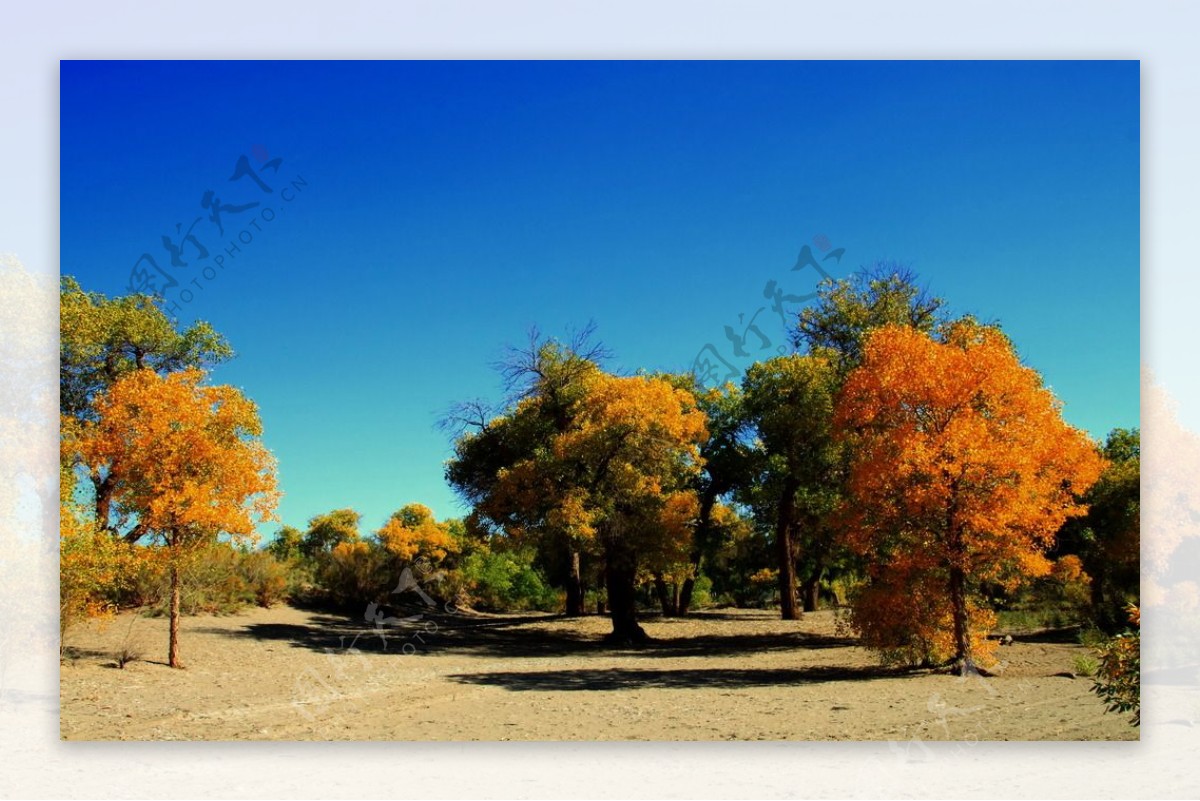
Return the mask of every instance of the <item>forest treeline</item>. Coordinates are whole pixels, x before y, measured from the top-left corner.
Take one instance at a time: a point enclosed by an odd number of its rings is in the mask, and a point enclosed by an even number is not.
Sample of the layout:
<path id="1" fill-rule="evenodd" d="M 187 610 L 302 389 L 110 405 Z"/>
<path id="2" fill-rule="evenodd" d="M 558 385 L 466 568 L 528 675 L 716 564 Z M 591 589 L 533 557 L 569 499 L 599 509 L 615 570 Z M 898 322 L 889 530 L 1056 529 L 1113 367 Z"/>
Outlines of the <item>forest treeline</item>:
<path id="1" fill-rule="evenodd" d="M 178 665 L 178 616 L 288 600 L 358 611 L 368 604 L 447 603 L 490 611 L 538 610 L 611 616 L 614 644 L 645 640 L 639 615 L 684 615 L 706 606 L 777 607 L 786 620 L 827 605 L 845 609 L 845 625 L 890 663 L 968 667 L 991 660 L 998 614 L 1036 626 L 1085 625 L 1113 634 L 1126 628 L 1138 595 L 1140 441 L 1137 428 L 1117 428 L 1100 443 L 1063 421 L 1061 404 L 997 324 L 954 315 L 907 270 L 886 264 L 820 285 L 817 299 L 793 318 L 790 353 L 753 364 L 739 383 L 705 387 L 695 375 L 609 369 L 610 356 L 589 330 L 563 341 L 533 334 L 500 364 L 501 400 L 457 405 L 442 421 L 454 445 L 445 478 L 472 511 L 464 518 L 441 520 L 410 498 L 378 529 L 364 532 L 360 515 L 350 507 L 315 516 L 302 528 L 283 525 L 265 545 L 255 543 L 255 527 L 272 519 L 279 491 L 256 406 L 236 389 L 209 383 L 209 370 L 234 355 L 228 341 L 204 322 L 178 328 L 151 296 L 104 297 L 65 277 L 61 285 L 62 624 L 128 607 L 160 608 L 171 617 L 170 662 Z M 413 566 L 420 566 L 419 593 L 398 593 Z"/>

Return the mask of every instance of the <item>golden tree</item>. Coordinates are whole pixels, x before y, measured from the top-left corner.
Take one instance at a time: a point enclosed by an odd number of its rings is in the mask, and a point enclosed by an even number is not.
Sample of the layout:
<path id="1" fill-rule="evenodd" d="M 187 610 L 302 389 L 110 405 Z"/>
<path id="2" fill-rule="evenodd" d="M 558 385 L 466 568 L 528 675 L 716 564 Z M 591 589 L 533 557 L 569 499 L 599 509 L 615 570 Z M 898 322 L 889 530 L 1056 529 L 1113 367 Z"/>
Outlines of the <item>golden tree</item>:
<path id="1" fill-rule="evenodd" d="M 180 576 L 188 557 L 223 534 L 236 539 L 253 538 L 255 523 L 271 519 L 278 497 L 273 456 L 260 442 L 262 427 L 255 404 L 233 387 L 203 385 L 204 372 L 192 368 L 163 376 L 150 369 L 137 369 L 119 378 L 95 399 L 96 421 L 83 424 L 77 445 L 84 465 L 95 474 L 101 472 L 111 477 L 116 514 L 135 521 L 135 529 L 153 536 L 163 549 L 171 577 L 169 665 L 179 667 Z"/>
<path id="2" fill-rule="evenodd" d="M 979 601 L 980 584 L 990 582 L 1012 589 L 1031 578 L 1046 575 L 1052 567 L 1045 553 L 1065 519 L 1086 512 L 1077 498 L 1099 478 L 1105 464 L 1094 442 L 1061 418 L 1061 406 L 1035 371 L 1022 365 L 1007 338 L 997 330 L 963 320 L 946 328 L 939 339 L 908 327 L 888 326 L 868 337 L 860 366 L 850 374 L 839 400 L 835 423 L 853 449 L 846 518 L 848 543 L 868 560 L 870 581 L 857 598 L 852 619 L 867 645 L 895 658 L 935 662 L 951 656 L 963 671 L 974 670 L 976 660 L 986 655 L 985 637 L 994 617 Z"/>
<path id="3" fill-rule="evenodd" d="M 448 523 L 436 521 L 431 510 L 422 504 L 413 503 L 405 506 L 391 515 L 388 520 L 375 534 L 385 550 L 401 563 L 423 559 L 434 565 L 444 560 L 446 556 L 457 551 L 459 547 L 452 534 Z"/>
<path id="4" fill-rule="evenodd" d="M 704 413 L 697 407 L 695 395 L 663 378 L 648 376 L 617 377 L 593 368 L 573 377 L 571 403 L 559 406 L 546 394 L 533 394 L 517 402 L 510 411 L 460 439 L 446 473 L 452 484 L 475 503 L 474 519 L 501 528 L 507 535 L 552 541 L 563 538 L 595 552 L 602 558 L 615 643 L 637 642 L 647 638 L 636 619 L 635 592 L 639 567 L 661 568 L 686 561 L 692 526 L 681 524 L 681 515 L 695 511 L 693 479 L 700 466 L 699 445 L 707 436 Z"/>

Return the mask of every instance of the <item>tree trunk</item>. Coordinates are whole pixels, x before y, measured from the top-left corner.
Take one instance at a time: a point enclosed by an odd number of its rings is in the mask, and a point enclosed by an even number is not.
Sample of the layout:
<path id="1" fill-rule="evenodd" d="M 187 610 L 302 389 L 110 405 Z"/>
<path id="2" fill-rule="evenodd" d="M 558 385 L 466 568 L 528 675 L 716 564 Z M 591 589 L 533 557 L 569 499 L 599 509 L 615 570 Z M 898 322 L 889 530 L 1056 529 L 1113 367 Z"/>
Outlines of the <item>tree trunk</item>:
<path id="1" fill-rule="evenodd" d="M 956 666 L 964 676 L 976 670 L 971 650 L 965 592 L 965 576 L 961 567 L 950 567 L 949 587 L 953 616 L 954 641 L 956 650 L 955 657 Z"/>
<path id="2" fill-rule="evenodd" d="M 179 627 L 181 608 L 181 592 L 179 570 L 178 566 L 173 560 L 170 570 L 170 587 L 169 628 L 169 646 L 168 665 L 173 668 L 183 668 L 179 658 Z"/>
<path id="3" fill-rule="evenodd" d="M 636 579 L 636 557 L 624 547 L 615 544 L 607 549 L 605 571 L 607 591 L 607 602 L 614 630 L 606 638 L 608 642 L 617 645 L 628 645 L 642 643 L 649 639 L 645 632 L 637 622 L 635 589 Z"/>
<path id="4" fill-rule="evenodd" d="M 115 488 L 115 482 L 110 474 L 101 478 L 97 473 L 93 473 L 91 477 L 94 489 L 96 521 L 100 527 L 106 529 L 110 529 L 110 513 L 113 493 Z"/>
<path id="5" fill-rule="evenodd" d="M 580 553 L 577 548 L 571 546 L 569 569 L 566 587 L 566 615 L 572 617 L 584 615 L 584 595 L 581 570 Z"/>
<path id="6" fill-rule="evenodd" d="M 798 620 L 800 615 L 797 604 L 797 591 L 794 559 L 791 542 L 791 531 L 794 514 L 794 495 L 797 488 L 797 482 L 790 478 L 785 480 L 779 504 L 776 531 L 776 544 L 779 573 L 778 577 L 782 620 Z"/>
<path id="7" fill-rule="evenodd" d="M 678 616 L 683 617 L 687 615 L 690 609 L 693 593 L 695 580 L 694 576 L 688 576 L 683 583 L 679 596 L 677 611 Z"/>
<path id="8" fill-rule="evenodd" d="M 676 615 L 678 609 L 672 589 L 668 586 L 660 573 L 654 573 L 654 580 L 656 592 L 662 609 L 662 613 L 664 617 L 671 617 Z"/>
<path id="9" fill-rule="evenodd" d="M 814 612 L 818 610 L 819 604 L 820 576 L 821 571 L 818 570 L 807 578 L 803 583 L 802 590 L 803 612 Z"/>
<path id="10" fill-rule="evenodd" d="M 691 606 L 696 578 L 699 576 L 703 557 L 702 543 L 707 543 L 712 515 L 717 496 L 715 491 L 711 490 L 702 494 L 695 536 L 696 545 L 691 554 L 691 569 L 682 586 L 677 605 L 677 615 L 682 617 L 687 615 Z"/>

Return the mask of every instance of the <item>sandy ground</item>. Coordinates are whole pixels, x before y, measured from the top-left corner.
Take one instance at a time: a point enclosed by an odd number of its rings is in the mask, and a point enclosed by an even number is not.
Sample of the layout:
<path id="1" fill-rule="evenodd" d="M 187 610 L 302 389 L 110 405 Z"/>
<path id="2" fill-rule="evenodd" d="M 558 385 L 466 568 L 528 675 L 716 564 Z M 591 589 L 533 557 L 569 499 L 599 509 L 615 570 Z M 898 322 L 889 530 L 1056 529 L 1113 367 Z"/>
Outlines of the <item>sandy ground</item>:
<path id="1" fill-rule="evenodd" d="M 124 616 L 102 627 L 90 625 L 67 634 L 75 656 L 61 662 L 61 736 L 68 740 L 622 740 L 1110 740 L 1137 739 L 1138 733 L 1123 717 L 1105 713 L 1086 678 L 1067 677 L 1082 646 L 1027 638 L 1002 649 L 999 674 L 988 679 L 885 670 L 851 639 L 838 636 L 831 611 L 808 614 L 802 621 L 784 622 L 768 611 L 709 611 L 684 620 L 650 618 L 643 624 L 655 642 L 641 649 L 611 650 L 599 643 L 609 621 L 595 616 L 572 620 L 540 615 L 442 615 L 375 628 L 361 620 L 278 606 L 229 617 L 195 616 L 182 620 L 183 671 L 166 667 L 166 620 Z M 113 655 L 128 644 L 143 657 L 119 670 Z"/>

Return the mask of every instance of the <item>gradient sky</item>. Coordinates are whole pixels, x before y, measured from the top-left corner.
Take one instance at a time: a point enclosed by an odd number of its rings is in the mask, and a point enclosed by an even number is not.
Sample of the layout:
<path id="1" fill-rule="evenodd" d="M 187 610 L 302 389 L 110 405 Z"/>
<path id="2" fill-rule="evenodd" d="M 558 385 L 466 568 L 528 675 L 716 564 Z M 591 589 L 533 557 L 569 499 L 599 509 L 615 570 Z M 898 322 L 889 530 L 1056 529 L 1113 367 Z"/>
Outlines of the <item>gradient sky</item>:
<path id="1" fill-rule="evenodd" d="M 91 290 L 123 295 L 144 252 L 179 283 L 165 292 L 183 322 L 205 318 L 230 339 L 239 356 L 215 371 L 214 380 L 238 385 L 261 405 L 267 443 L 280 459 L 282 522 L 302 527 L 313 514 L 349 505 L 361 512 L 368 531 L 405 503 L 422 501 L 443 517 L 464 512 L 442 477 L 451 444 L 434 423 L 454 401 L 501 395 L 493 363 L 533 325 L 558 336 L 593 319 L 617 369 L 687 369 L 708 342 L 739 368 L 723 329 L 744 331 L 751 318 L 772 344 L 748 338 L 751 356 L 767 356 L 783 341 L 782 325 L 763 292 L 769 280 L 794 297 L 812 292 L 816 270 L 792 269 L 806 244 L 818 259 L 844 247 L 844 256 L 820 263 L 835 278 L 885 258 L 907 263 L 955 311 L 999 321 L 1065 404 L 1064 416 L 1096 437 L 1139 418 L 1139 64 L 1135 62 L 841 62 L 63 62 L 61 68 L 61 268 Z M 209 252 L 185 244 L 174 268 L 161 237 L 180 243 L 177 223 Z M 209 189 L 221 200 L 223 236 L 201 202 Z M 242 155 L 270 193 L 247 175 L 230 180 Z"/>

